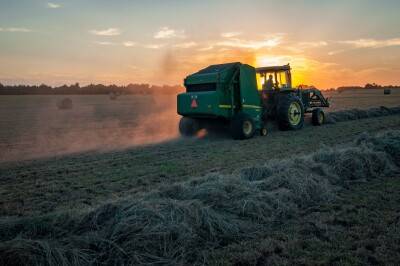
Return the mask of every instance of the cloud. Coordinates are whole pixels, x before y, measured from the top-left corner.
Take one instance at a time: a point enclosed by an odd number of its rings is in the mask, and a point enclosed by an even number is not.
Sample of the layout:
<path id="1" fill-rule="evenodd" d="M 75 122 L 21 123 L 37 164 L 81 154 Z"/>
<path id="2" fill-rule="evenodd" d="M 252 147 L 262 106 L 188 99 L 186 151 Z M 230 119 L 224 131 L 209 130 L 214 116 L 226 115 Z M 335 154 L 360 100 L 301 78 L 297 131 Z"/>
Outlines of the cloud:
<path id="1" fill-rule="evenodd" d="M 148 44 L 143 46 L 143 47 L 150 49 L 159 49 L 165 46 L 165 44 Z"/>
<path id="2" fill-rule="evenodd" d="M 119 42 L 101 41 L 94 41 L 95 44 L 105 46 L 111 46 L 136 47 L 141 47 L 149 49 L 159 49 L 165 46 L 165 44 L 142 44 L 131 41 Z"/>
<path id="3" fill-rule="evenodd" d="M 128 65 L 127 67 L 132 70 L 139 70 L 140 68 L 138 66 L 132 65 Z"/>
<path id="4" fill-rule="evenodd" d="M 110 46 L 117 45 L 117 43 L 105 41 L 96 41 L 93 43 L 100 45 L 106 46 Z"/>
<path id="5" fill-rule="evenodd" d="M 10 27 L 8 28 L 0 28 L 0 32 L 24 32 L 24 33 L 28 32 L 32 32 L 33 31 L 27 28 L 26 28 Z"/>
<path id="6" fill-rule="evenodd" d="M 187 42 L 183 43 L 180 43 L 173 46 L 179 48 L 185 48 L 183 49 L 190 48 L 198 45 L 197 44 L 196 42 L 195 42 Z"/>
<path id="7" fill-rule="evenodd" d="M 202 52 L 203 51 L 208 51 L 213 49 L 215 47 L 213 46 L 209 45 L 211 46 L 207 46 L 197 49 L 197 50 Z"/>
<path id="8" fill-rule="evenodd" d="M 394 38 L 390 39 L 379 40 L 375 39 L 361 39 L 355 40 L 339 41 L 339 43 L 343 44 L 350 45 L 356 48 L 378 48 L 394 46 L 400 46 L 400 38 Z"/>
<path id="9" fill-rule="evenodd" d="M 62 7 L 62 5 L 60 4 L 49 2 L 48 1 L 47 6 L 48 8 L 53 9 L 57 9 Z"/>
<path id="10" fill-rule="evenodd" d="M 117 28 L 107 28 L 109 29 L 101 30 L 90 30 L 89 32 L 92 34 L 99 36 L 116 36 L 121 34 L 121 30 Z"/>
<path id="11" fill-rule="evenodd" d="M 257 50 L 263 48 L 270 48 L 278 46 L 281 42 L 281 38 L 280 36 L 276 36 L 271 38 L 262 40 L 247 40 L 236 38 L 231 38 L 227 40 L 221 41 L 216 43 L 217 46 L 229 47 L 240 48 L 252 49 Z"/>
<path id="12" fill-rule="evenodd" d="M 347 50 L 342 49 L 340 50 L 336 50 L 328 52 L 328 55 L 332 56 L 338 54 L 339 54 L 346 51 Z"/>
<path id="13" fill-rule="evenodd" d="M 184 30 L 178 30 L 172 29 L 168 27 L 162 27 L 159 31 L 154 34 L 154 38 L 157 39 L 162 39 L 179 38 L 185 38 Z"/>
<path id="14" fill-rule="evenodd" d="M 229 38 L 236 37 L 242 34 L 241 32 L 224 32 L 226 33 L 221 33 L 221 36 L 224 38 Z"/>
<path id="15" fill-rule="evenodd" d="M 128 41 L 126 41 L 122 43 L 124 45 L 122 46 L 128 47 L 132 47 L 136 45 L 136 43 L 134 42 Z"/>
<path id="16" fill-rule="evenodd" d="M 302 53 L 307 49 L 321 48 L 329 45 L 328 42 L 324 41 L 315 41 L 311 42 L 302 42 L 291 44 L 286 45 L 283 47 L 282 48 L 288 51 L 295 53 Z"/>
<path id="17" fill-rule="evenodd" d="M 109 46 L 117 46 L 132 47 L 137 45 L 137 43 L 131 41 L 127 41 L 119 43 L 119 42 L 102 41 L 94 41 L 94 43 L 98 45 Z"/>
<path id="18" fill-rule="evenodd" d="M 329 44 L 325 41 L 317 41 L 315 42 L 300 42 L 299 45 L 300 46 L 303 48 L 315 48 L 327 46 Z"/>

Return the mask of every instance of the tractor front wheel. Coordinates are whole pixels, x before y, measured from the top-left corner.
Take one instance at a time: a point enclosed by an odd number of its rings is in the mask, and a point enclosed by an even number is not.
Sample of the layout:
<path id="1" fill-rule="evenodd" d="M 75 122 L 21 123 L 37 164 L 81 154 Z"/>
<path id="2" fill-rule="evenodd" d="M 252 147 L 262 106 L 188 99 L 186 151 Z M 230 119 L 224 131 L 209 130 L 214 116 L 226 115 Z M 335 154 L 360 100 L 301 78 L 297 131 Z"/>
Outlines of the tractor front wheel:
<path id="1" fill-rule="evenodd" d="M 232 118 L 231 125 L 231 134 L 234 139 L 247 139 L 252 138 L 255 132 L 255 124 L 252 118 L 249 116 L 243 113 L 238 113 Z"/>
<path id="2" fill-rule="evenodd" d="M 260 135 L 262 136 L 266 136 L 268 132 L 266 128 L 264 127 L 263 126 L 260 130 Z"/>
<path id="3" fill-rule="evenodd" d="M 190 137 L 195 135 L 199 130 L 200 129 L 199 124 L 199 122 L 195 119 L 187 117 L 183 117 L 180 119 L 179 126 L 179 130 L 181 135 L 186 137 Z"/>
<path id="4" fill-rule="evenodd" d="M 277 110 L 279 128 L 282 130 L 293 130 L 302 129 L 304 122 L 304 108 L 302 103 L 299 97 L 292 95 L 288 95 L 281 98 Z"/>
<path id="5" fill-rule="evenodd" d="M 314 126 L 318 126 L 322 125 L 325 121 L 325 115 L 322 109 L 321 108 L 317 108 L 312 111 L 312 123 Z"/>

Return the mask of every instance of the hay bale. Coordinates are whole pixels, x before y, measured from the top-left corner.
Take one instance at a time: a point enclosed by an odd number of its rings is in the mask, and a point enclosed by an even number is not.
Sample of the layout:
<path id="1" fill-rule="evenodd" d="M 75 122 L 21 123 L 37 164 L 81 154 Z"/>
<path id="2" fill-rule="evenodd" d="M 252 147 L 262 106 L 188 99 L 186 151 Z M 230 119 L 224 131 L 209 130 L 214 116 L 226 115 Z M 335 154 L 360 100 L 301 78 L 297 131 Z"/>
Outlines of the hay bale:
<path id="1" fill-rule="evenodd" d="M 109 95 L 110 100 L 116 100 L 118 98 L 118 94 L 113 92 L 110 92 Z"/>
<path id="2" fill-rule="evenodd" d="M 62 110 L 66 110 L 74 108 L 73 107 L 73 103 L 71 99 L 69 98 L 65 98 L 57 102 L 57 105 L 58 109 Z"/>

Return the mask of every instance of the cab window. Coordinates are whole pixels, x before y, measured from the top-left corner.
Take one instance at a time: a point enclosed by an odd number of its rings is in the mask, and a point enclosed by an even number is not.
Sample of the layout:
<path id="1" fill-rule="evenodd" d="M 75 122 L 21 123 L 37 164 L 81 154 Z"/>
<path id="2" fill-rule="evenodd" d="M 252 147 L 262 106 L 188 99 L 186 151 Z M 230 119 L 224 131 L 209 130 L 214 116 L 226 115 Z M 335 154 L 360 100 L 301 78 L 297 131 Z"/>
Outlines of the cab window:
<path id="1" fill-rule="evenodd" d="M 289 87 L 288 82 L 287 72 L 279 72 L 278 74 L 277 72 L 278 83 L 278 87 L 281 88 L 285 88 Z"/>
<path id="2" fill-rule="evenodd" d="M 267 86 L 268 82 L 270 76 L 272 76 L 272 83 L 275 84 L 276 84 L 275 76 L 274 72 L 266 72 L 262 73 L 257 73 L 257 86 L 258 90 L 263 90 Z"/>
<path id="3" fill-rule="evenodd" d="M 282 72 L 271 72 L 257 73 L 257 82 L 258 90 L 269 89 L 278 88 L 280 89 L 289 87 L 289 81 L 288 72 L 284 71 L 280 71 Z M 271 87 L 270 76 L 272 77 L 272 88 Z"/>

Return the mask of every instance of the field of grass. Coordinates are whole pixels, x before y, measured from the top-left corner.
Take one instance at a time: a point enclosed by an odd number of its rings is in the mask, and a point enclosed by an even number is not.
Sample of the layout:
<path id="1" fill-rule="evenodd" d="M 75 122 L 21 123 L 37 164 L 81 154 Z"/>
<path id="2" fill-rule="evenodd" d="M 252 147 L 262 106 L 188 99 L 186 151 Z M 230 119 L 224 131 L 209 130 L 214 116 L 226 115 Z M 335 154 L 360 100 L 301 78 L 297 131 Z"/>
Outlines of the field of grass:
<path id="1" fill-rule="evenodd" d="M 270 265 L 317 264 L 343 265 L 388 264 L 400 264 L 400 200 L 398 190 L 400 186 L 400 114 L 346 121 L 315 127 L 308 124 L 300 131 L 281 132 L 272 128 L 268 137 L 258 137 L 244 141 L 235 141 L 226 136 L 198 139 L 182 139 L 177 137 L 175 112 L 174 99 L 136 99 L 121 98 L 112 102 L 105 96 L 75 96 L 73 110 L 61 111 L 56 109 L 54 99 L 44 100 L 46 96 L 36 96 L 42 101 L 50 100 L 50 104 L 40 103 L 47 111 L 34 112 L 36 104 L 27 112 L 21 111 L 29 106 L 16 97 L 14 104 L 2 105 L 1 123 L 2 147 L 7 146 L 12 157 L 3 152 L 0 170 L 0 264 L 18 261 L 24 264 L 136 264 L 147 263 L 170 264 Z M 393 95 L 386 96 L 373 92 L 332 95 L 333 111 L 374 106 L 399 106 L 400 94 L 396 91 Z M 28 133 L 30 129 L 48 137 L 61 128 L 57 145 L 44 148 L 40 159 L 23 161 L 14 159 L 26 149 L 17 145 L 25 135 L 29 153 L 35 149 Z M 80 132 L 71 136 L 85 139 L 71 149 L 57 150 L 65 143 L 65 132 Z M 157 127 L 147 121 L 138 119 L 144 109 L 151 114 L 166 114 L 151 116 Z M 114 129 L 113 138 L 95 137 L 102 129 L 109 134 Z M 153 137 L 148 138 L 135 134 L 137 126 Z M 119 141 L 114 140 L 127 132 L 118 128 L 129 129 L 130 135 Z M 165 124 L 168 130 L 158 135 L 153 133 Z M 14 125 L 6 114 L 17 113 Z M 84 146 L 91 139 L 94 144 Z M 120 121 L 112 124 L 105 121 Z"/>
<path id="2" fill-rule="evenodd" d="M 0 161 L 10 161 L 37 158 L 95 150 L 112 150 L 142 144 L 159 142 L 177 137 L 176 125 L 179 118 L 176 114 L 175 96 L 162 96 L 157 98 L 146 95 L 135 96 L 127 95 L 122 96 L 115 100 L 110 100 L 109 95 L 76 95 L 70 96 L 29 95 L 25 96 L 0 96 L 0 149 L 4 152 L 0 153 Z M 73 108 L 69 110 L 61 110 L 57 108 L 57 103 L 66 98 L 70 98 L 73 103 Z"/>
<path id="3" fill-rule="evenodd" d="M 349 109 L 350 108 L 357 108 L 364 109 L 372 107 L 383 106 L 387 106 L 389 107 L 394 106 L 398 106 L 400 102 L 400 90 L 393 89 L 391 95 L 384 95 L 382 90 L 371 90 L 349 91 L 345 91 L 340 93 L 336 92 L 327 92 L 323 94 L 327 97 L 330 98 L 331 106 L 329 110 L 333 111 Z"/>
<path id="4" fill-rule="evenodd" d="M 0 96 L 0 105 L 0 161 L 12 161 L 24 159 L 44 158 L 50 156 L 61 155 L 94 150 L 117 150 L 142 144 L 157 143 L 178 138 L 177 125 L 180 117 L 176 114 L 176 96 L 124 95 L 115 100 L 110 100 L 108 95 L 52 96 L 45 95 L 31 96 Z M 325 93 L 331 100 L 331 106 L 327 111 L 334 111 L 352 108 L 363 108 L 378 107 L 382 105 L 390 107 L 400 105 L 400 90 L 393 90 L 392 95 L 383 95 L 382 91 L 363 91 L 357 92 L 345 92 L 341 93 L 331 92 Z M 70 110 L 59 110 L 56 103 L 64 98 L 71 98 L 74 107 Z"/>

